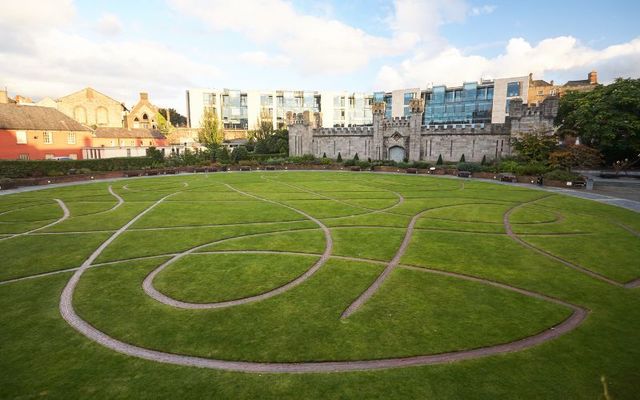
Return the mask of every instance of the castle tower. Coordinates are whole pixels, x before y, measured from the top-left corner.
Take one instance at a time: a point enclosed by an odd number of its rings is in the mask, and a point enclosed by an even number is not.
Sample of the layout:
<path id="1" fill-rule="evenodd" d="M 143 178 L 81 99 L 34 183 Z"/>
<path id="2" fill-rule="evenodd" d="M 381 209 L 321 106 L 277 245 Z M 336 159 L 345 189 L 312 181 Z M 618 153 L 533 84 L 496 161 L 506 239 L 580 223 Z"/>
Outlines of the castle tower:
<path id="1" fill-rule="evenodd" d="M 422 117 L 424 110 L 424 100 L 420 98 L 411 100 L 409 104 L 411 113 L 409 117 L 410 121 L 410 143 L 408 151 L 408 159 L 411 161 L 419 161 L 421 157 L 421 137 Z"/>
<path id="2" fill-rule="evenodd" d="M 378 160 L 383 160 L 383 128 L 385 113 L 385 108 L 386 106 L 384 102 L 377 102 L 372 105 L 373 123 L 373 141 L 372 145 L 373 153 L 373 159 Z"/>

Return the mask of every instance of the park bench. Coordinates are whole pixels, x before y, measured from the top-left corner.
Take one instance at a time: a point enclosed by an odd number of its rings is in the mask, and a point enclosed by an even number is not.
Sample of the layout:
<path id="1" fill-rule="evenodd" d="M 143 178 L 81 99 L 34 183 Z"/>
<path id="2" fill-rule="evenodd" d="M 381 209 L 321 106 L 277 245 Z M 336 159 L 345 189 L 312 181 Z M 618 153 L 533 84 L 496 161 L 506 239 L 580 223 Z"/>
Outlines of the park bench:
<path id="1" fill-rule="evenodd" d="M 418 173 L 418 169 L 416 168 L 407 168 L 406 171 L 406 173 L 411 174 L 416 174 Z"/>
<path id="2" fill-rule="evenodd" d="M 251 170 L 250 166 L 240 166 L 239 170 L 242 171 L 249 171 Z"/>
<path id="3" fill-rule="evenodd" d="M 501 173 L 497 175 L 498 180 L 502 182 L 509 182 L 513 183 L 517 182 L 517 179 L 515 175 L 511 173 Z"/>
<path id="4" fill-rule="evenodd" d="M 457 176 L 459 177 L 466 178 L 470 178 L 471 176 L 471 172 L 469 171 L 458 171 L 458 172 Z"/>
<path id="5" fill-rule="evenodd" d="M 352 171 L 361 171 L 361 168 L 358 166 L 353 166 L 349 169 Z"/>
<path id="6" fill-rule="evenodd" d="M 270 166 L 266 166 L 265 169 L 265 170 L 272 171 L 276 169 L 275 166 L 269 165 Z"/>

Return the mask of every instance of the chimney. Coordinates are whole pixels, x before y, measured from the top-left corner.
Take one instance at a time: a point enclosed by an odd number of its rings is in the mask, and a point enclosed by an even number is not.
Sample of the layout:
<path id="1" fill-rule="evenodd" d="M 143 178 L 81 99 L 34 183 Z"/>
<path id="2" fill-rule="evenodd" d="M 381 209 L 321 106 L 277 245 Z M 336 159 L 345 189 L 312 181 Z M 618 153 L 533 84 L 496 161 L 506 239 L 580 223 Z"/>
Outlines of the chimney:
<path id="1" fill-rule="evenodd" d="M 144 92 L 140 92 L 140 98 L 141 102 L 143 100 L 148 101 L 148 93 Z"/>
<path id="2" fill-rule="evenodd" d="M 593 85 L 597 84 L 598 83 L 597 76 L 597 71 L 594 70 L 588 74 L 588 79 L 590 84 Z"/>
<path id="3" fill-rule="evenodd" d="M 0 104 L 6 104 L 9 102 L 8 95 L 6 90 L 1 90 L 0 93 Z"/>

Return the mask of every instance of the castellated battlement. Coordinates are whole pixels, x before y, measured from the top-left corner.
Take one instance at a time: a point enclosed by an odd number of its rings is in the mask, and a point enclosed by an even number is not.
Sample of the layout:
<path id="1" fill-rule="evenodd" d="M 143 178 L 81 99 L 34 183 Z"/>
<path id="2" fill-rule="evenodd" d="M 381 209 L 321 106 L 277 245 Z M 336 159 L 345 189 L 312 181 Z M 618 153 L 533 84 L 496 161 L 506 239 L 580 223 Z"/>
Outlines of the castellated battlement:
<path id="1" fill-rule="evenodd" d="M 329 136 L 342 135 L 353 135 L 358 136 L 369 135 L 373 135 L 374 130 L 372 126 L 355 126 L 351 127 L 345 127 L 323 128 L 315 129 L 314 132 L 315 135 Z"/>
<path id="2" fill-rule="evenodd" d="M 456 124 L 454 125 L 427 125 L 421 127 L 421 135 L 511 135 L 511 130 L 509 124 Z"/>
<path id="3" fill-rule="evenodd" d="M 390 119 L 384 118 L 382 124 L 383 128 L 405 127 L 409 127 L 410 125 L 410 117 L 395 117 Z"/>

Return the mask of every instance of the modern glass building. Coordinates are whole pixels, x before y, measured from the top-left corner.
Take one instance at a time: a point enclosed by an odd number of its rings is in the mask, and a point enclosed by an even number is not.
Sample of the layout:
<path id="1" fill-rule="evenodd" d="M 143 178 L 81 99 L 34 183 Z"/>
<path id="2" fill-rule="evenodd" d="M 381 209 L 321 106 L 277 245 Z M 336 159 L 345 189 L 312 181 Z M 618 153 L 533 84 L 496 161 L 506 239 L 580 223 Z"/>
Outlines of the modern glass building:
<path id="1" fill-rule="evenodd" d="M 425 89 L 415 88 L 373 93 L 298 91 L 285 90 L 269 91 L 246 91 L 225 89 L 221 90 L 193 89 L 187 91 L 187 111 L 190 125 L 196 128 L 200 126 L 201 118 L 205 109 L 213 109 L 226 129 L 250 130 L 255 128 L 259 120 L 271 120 L 275 129 L 284 126 L 287 112 L 300 113 L 306 111 L 322 113 L 322 127 L 369 125 L 373 123 L 372 108 L 373 103 L 385 102 L 385 118 L 396 118 L 405 117 L 410 114 L 410 103 L 413 99 L 422 98 L 425 105 L 423 120 L 423 125 L 504 123 L 509 112 L 510 101 L 515 98 L 521 98 L 526 104 L 528 95 L 529 76 L 467 82 L 458 87 L 447 87 L 443 85 Z"/>
<path id="2" fill-rule="evenodd" d="M 493 98 L 494 88 L 492 83 L 480 84 L 476 82 L 464 83 L 463 87 L 449 88 L 442 86 L 435 86 L 430 90 L 424 91 L 422 95 L 425 103 L 425 111 L 423 115 L 423 125 L 446 124 L 458 124 L 487 123 L 491 122 L 491 116 L 493 104 Z"/>

